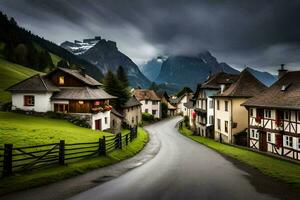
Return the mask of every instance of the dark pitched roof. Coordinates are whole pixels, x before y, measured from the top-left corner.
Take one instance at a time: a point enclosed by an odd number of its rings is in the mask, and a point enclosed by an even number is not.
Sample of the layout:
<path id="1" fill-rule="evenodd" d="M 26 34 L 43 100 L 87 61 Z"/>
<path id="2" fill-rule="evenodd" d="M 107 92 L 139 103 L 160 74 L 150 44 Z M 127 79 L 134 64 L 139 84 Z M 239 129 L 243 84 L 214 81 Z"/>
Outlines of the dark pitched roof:
<path id="1" fill-rule="evenodd" d="M 242 105 L 246 106 L 250 106 L 265 107 L 272 108 L 295 109 L 300 109 L 300 71 L 295 71 L 291 72 L 288 72 L 276 82 L 269 88 L 265 90 L 264 91 L 264 92 L 254 97 L 249 99 L 244 103 Z"/>
<path id="2" fill-rule="evenodd" d="M 204 89 L 220 89 L 220 85 L 222 84 L 226 84 L 225 85 L 234 83 L 238 80 L 239 76 L 240 75 L 233 74 L 229 74 L 222 72 L 215 74 L 209 78 L 206 82 L 203 83 L 200 87 Z"/>
<path id="3" fill-rule="evenodd" d="M 103 85 L 90 76 L 86 74 L 84 74 L 79 70 L 64 68 L 63 68 L 60 67 L 55 70 L 60 70 L 65 72 L 66 73 L 67 73 L 83 82 L 91 86 L 99 86 Z"/>
<path id="4" fill-rule="evenodd" d="M 188 101 L 188 102 L 183 104 L 186 108 L 190 109 L 194 108 L 194 105 L 192 101 Z"/>
<path id="5" fill-rule="evenodd" d="M 134 92 L 134 94 L 138 101 L 145 100 L 155 100 L 159 101 L 160 99 L 156 93 L 155 92 L 155 91 L 147 89 L 135 89 Z"/>
<path id="6" fill-rule="evenodd" d="M 124 116 L 116 110 L 113 108 L 112 107 L 111 113 L 117 116 L 118 117 L 123 118 Z"/>
<path id="7" fill-rule="evenodd" d="M 124 108 L 133 107 L 134 106 L 138 106 L 142 105 L 137 99 L 134 95 L 125 103 L 126 104 L 122 107 Z"/>
<path id="8" fill-rule="evenodd" d="M 60 88 L 61 91 L 58 93 L 54 94 L 51 98 L 51 99 L 62 100 L 97 100 L 112 99 L 117 98 L 109 94 L 102 89 L 100 88 L 80 87 L 67 87 L 63 88 Z"/>
<path id="9" fill-rule="evenodd" d="M 246 69 L 244 70 L 243 70 L 239 76 L 238 80 L 234 83 L 227 89 L 222 93 L 217 94 L 216 96 L 235 97 L 245 97 L 247 98 L 252 97 L 259 94 L 268 87 L 266 87 L 266 86 L 257 79 Z"/>
<path id="10" fill-rule="evenodd" d="M 38 74 L 22 81 L 17 83 L 14 85 L 8 88 L 7 91 L 14 92 L 50 92 L 59 91 L 61 90 L 57 87 L 50 81 L 44 76 Z"/>

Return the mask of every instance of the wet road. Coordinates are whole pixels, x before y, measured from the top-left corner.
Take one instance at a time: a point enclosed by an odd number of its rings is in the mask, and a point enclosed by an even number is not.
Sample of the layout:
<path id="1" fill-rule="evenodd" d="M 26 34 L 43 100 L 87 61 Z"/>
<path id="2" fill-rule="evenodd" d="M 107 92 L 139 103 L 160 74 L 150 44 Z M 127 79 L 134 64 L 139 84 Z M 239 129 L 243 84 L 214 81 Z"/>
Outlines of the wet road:
<path id="1" fill-rule="evenodd" d="M 199 199 L 203 200 L 208 199 L 256 199 L 297 199 L 297 194 L 291 189 L 276 182 L 254 170 L 233 161 L 219 154 L 214 151 L 191 140 L 179 134 L 175 127 L 175 125 L 180 118 L 175 118 L 170 120 L 164 121 L 158 123 L 147 127 L 146 129 L 157 136 L 161 143 L 161 148 L 158 154 L 154 158 L 138 168 L 132 170 L 117 178 L 102 184 L 72 197 L 72 200 L 96 200 L 116 199 L 141 200 L 168 199 L 172 200 L 179 199 Z"/>

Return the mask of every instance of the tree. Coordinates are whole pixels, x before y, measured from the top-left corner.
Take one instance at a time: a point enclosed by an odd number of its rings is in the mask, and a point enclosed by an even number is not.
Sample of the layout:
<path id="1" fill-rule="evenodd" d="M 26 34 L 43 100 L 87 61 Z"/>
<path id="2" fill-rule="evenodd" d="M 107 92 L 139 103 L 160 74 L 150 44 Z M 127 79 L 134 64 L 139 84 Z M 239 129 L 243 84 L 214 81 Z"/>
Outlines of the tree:
<path id="1" fill-rule="evenodd" d="M 119 80 L 124 86 L 125 87 L 129 87 L 129 83 L 128 79 L 127 74 L 122 66 L 119 66 L 117 70 L 117 77 Z"/>
<path id="2" fill-rule="evenodd" d="M 162 118 L 167 118 L 168 116 L 168 107 L 166 103 L 162 102 L 161 105 L 162 114 Z"/>
<path id="3" fill-rule="evenodd" d="M 113 108 L 114 106 L 117 110 L 119 109 L 127 102 L 130 97 L 130 95 L 128 91 L 128 88 L 124 88 L 123 84 L 112 71 L 109 70 L 104 78 L 103 82 L 104 88 L 105 91 L 110 94 L 117 97 L 117 99 L 113 100 L 112 102 Z"/>
<path id="4" fill-rule="evenodd" d="M 69 65 L 67 61 L 63 59 L 61 60 L 57 63 L 57 67 L 68 68 L 69 68 Z"/>

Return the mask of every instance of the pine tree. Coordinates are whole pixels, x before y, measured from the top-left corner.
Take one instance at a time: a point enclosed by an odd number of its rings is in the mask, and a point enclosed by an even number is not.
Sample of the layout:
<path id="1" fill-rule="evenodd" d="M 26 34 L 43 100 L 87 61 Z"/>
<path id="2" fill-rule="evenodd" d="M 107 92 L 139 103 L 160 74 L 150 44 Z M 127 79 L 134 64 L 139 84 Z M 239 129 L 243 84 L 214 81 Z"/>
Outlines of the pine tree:
<path id="1" fill-rule="evenodd" d="M 125 87 L 129 87 L 129 83 L 128 79 L 127 74 L 122 66 L 119 66 L 117 70 L 117 78 L 121 81 L 124 86 Z"/>
<path id="2" fill-rule="evenodd" d="M 121 108 L 127 101 L 130 97 L 129 93 L 127 88 L 124 88 L 123 84 L 112 71 L 109 70 L 106 75 L 103 81 L 104 88 L 106 92 L 112 95 L 117 97 L 117 99 L 113 100 L 112 102 L 113 108 L 114 106 L 117 110 Z"/>

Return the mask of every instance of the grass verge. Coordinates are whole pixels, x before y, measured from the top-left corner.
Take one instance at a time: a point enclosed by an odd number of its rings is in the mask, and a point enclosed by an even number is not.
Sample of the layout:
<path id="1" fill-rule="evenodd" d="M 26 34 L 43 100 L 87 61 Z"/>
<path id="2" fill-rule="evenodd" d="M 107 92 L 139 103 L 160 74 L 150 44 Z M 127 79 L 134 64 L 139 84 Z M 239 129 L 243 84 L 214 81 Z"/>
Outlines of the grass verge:
<path id="1" fill-rule="evenodd" d="M 148 141 L 149 137 L 145 130 L 141 128 L 138 128 L 138 137 L 131 143 L 125 147 L 121 150 L 117 150 L 112 152 L 106 156 L 102 156 L 89 159 L 81 160 L 77 162 L 71 163 L 65 166 L 58 166 L 29 173 L 21 175 L 17 175 L 7 178 L 1 180 L 0 185 L 0 195 L 15 191 L 26 189 L 43 185 L 55 182 L 75 176 L 82 174 L 90 170 L 114 164 L 121 161 L 131 157 L 135 155 L 140 151 L 141 151 Z"/>
<path id="2" fill-rule="evenodd" d="M 286 161 L 274 158 L 251 151 L 228 145 L 220 143 L 208 138 L 197 136 L 192 135 L 192 131 L 183 126 L 183 127 L 180 131 L 182 134 L 197 142 L 202 144 L 215 150 L 221 153 L 236 159 L 248 165 L 257 169 L 264 174 L 272 177 L 280 181 L 282 181 L 296 187 L 300 187 L 300 165 Z"/>

